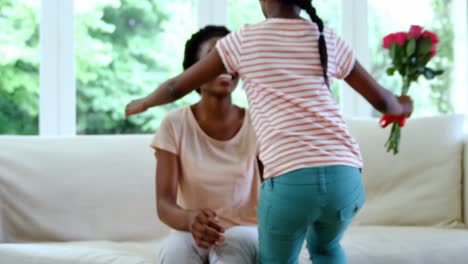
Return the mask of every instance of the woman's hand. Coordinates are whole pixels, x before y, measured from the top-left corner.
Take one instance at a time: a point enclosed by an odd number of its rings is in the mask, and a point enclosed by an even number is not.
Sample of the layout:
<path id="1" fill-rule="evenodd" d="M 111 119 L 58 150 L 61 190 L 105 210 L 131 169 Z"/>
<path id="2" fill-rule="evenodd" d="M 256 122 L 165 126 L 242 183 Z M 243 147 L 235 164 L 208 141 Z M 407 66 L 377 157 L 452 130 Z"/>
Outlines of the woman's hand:
<path id="1" fill-rule="evenodd" d="M 414 110 L 413 103 L 412 99 L 408 96 L 404 95 L 405 96 L 401 96 L 397 97 L 397 99 L 401 105 L 401 106 L 403 110 L 402 116 L 406 117 L 410 117 Z"/>
<path id="2" fill-rule="evenodd" d="M 216 219 L 216 213 L 209 209 L 205 209 L 198 211 L 192 211 L 188 213 L 189 229 L 196 243 L 200 248 L 209 249 L 220 244 L 224 241 L 224 236 L 221 234 L 224 233 L 224 229 L 219 225 Z"/>
<path id="3" fill-rule="evenodd" d="M 138 114 L 144 112 L 148 109 L 148 107 L 146 103 L 146 98 L 142 98 L 142 99 L 133 100 L 126 106 L 125 113 L 126 118 L 127 118 L 132 115 Z"/>

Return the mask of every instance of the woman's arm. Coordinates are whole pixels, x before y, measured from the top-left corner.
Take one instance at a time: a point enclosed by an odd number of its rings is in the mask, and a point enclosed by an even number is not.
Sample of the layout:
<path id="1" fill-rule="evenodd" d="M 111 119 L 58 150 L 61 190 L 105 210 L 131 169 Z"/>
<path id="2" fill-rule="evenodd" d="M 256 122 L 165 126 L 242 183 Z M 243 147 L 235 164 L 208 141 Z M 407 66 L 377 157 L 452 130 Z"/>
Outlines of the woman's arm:
<path id="1" fill-rule="evenodd" d="M 264 166 L 262 162 L 259 157 L 257 157 L 257 161 L 259 172 L 260 179 L 262 183 L 263 183 L 265 179 L 264 178 Z"/>
<path id="2" fill-rule="evenodd" d="M 189 227 L 190 223 L 187 211 L 186 211 L 177 204 L 177 196 L 180 171 L 180 166 L 178 157 L 172 153 L 159 149 L 156 152 L 158 163 L 156 170 L 156 192 L 157 196 L 156 198 L 158 215 L 160 220 L 172 228 L 181 231 L 189 231 Z"/>
<path id="3" fill-rule="evenodd" d="M 348 84 L 360 94 L 377 110 L 385 114 L 396 116 L 410 116 L 413 110 L 413 105 L 411 99 L 407 96 L 396 97 L 393 93 L 379 85 L 373 77 L 363 68 L 359 62 L 356 62 L 354 68 L 345 80 Z"/>
<path id="4" fill-rule="evenodd" d="M 213 49 L 210 53 L 194 65 L 178 76 L 161 84 L 154 92 L 143 98 L 133 101 L 126 106 L 126 115 L 127 117 L 131 115 L 140 113 L 145 111 L 149 108 L 166 104 L 176 101 L 207 82 L 213 80 L 221 74 L 226 72 L 225 67 L 216 49 Z"/>
<path id="5" fill-rule="evenodd" d="M 177 195 L 180 172 L 181 174 L 179 158 L 175 155 L 161 149 L 157 149 L 157 156 L 158 164 L 156 174 L 156 199 L 158 216 L 160 220 L 172 228 L 181 231 L 191 232 L 198 246 L 207 249 L 222 242 L 225 238 L 220 234 L 225 231 L 217 224 L 215 212 L 208 209 L 196 211 L 185 210 L 177 204 Z"/>

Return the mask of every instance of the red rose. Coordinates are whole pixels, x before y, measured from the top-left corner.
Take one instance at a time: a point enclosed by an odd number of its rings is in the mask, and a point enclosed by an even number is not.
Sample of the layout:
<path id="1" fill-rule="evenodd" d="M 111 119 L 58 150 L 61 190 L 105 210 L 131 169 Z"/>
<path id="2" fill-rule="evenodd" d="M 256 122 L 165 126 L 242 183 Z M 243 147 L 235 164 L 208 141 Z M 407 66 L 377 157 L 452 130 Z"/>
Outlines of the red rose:
<path id="1" fill-rule="evenodd" d="M 398 32 L 400 33 L 396 33 L 394 37 L 394 42 L 401 47 L 402 45 L 403 47 L 408 39 L 408 33 L 404 32 Z"/>
<path id="2" fill-rule="evenodd" d="M 412 25 L 410 29 L 410 33 L 409 33 L 411 37 L 416 39 L 420 37 L 422 33 L 423 29 L 421 26 L 413 25 Z"/>
<path id="3" fill-rule="evenodd" d="M 389 35 L 384 38 L 383 45 L 384 48 L 387 49 L 391 46 L 390 45 L 394 43 L 398 45 L 399 46 L 404 46 L 406 42 L 408 39 L 408 34 L 404 32 L 400 32 L 398 33 L 394 33 Z"/>
<path id="4" fill-rule="evenodd" d="M 435 57 L 437 53 L 437 50 L 436 45 L 433 45 L 431 48 L 430 53 L 431 51 L 431 58 Z"/>
<path id="5" fill-rule="evenodd" d="M 395 38 L 395 34 L 390 34 L 386 36 L 383 41 L 383 48 L 387 49 L 391 46 L 390 45 L 394 43 Z"/>
<path id="6" fill-rule="evenodd" d="M 422 34 L 422 38 L 431 38 L 433 46 L 434 45 L 435 45 L 439 43 L 439 37 L 434 33 L 430 31 L 424 31 Z"/>

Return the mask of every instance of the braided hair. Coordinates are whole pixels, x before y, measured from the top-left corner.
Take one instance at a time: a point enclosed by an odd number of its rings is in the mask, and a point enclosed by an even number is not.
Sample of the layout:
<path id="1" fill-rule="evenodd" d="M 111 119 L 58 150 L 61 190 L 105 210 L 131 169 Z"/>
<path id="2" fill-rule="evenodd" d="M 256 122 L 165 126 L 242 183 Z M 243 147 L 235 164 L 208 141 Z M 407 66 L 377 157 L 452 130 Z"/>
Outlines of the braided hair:
<path id="1" fill-rule="evenodd" d="M 230 32 L 226 27 L 222 26 L 216 26 L 210 25 L 201 29 L 197 32 L 192 35 L 190 39 L 186 42 L 184 55 L 183 66 L 184 70 L 189 68 L 200 60 L 199 56 L 199 52 L 202 45 L 207 41 L 213 38 L 218 37 L 224 37 L 230 33 Z M 199 87 L 196 91 L 201 94 L 200 88 Z"/>
<path id="2" fill-rule="evenodd" d="M 323 70 L 323 75 L 326 85 L 329 86 L 329 80 L 327 72 L 328 66 L 328 55 L 325 37 L 324 32 L 324 24 L 322 19 L 318 16 L 315 8 L 312 3 L 312 0 L 282 0 L 283 3 L 290 5 L 292 4 L 297 6 L 307 12 L 313 22 L 318 26 L 320 33 L 319 42 L 319 46 L 320 60 Z"/>

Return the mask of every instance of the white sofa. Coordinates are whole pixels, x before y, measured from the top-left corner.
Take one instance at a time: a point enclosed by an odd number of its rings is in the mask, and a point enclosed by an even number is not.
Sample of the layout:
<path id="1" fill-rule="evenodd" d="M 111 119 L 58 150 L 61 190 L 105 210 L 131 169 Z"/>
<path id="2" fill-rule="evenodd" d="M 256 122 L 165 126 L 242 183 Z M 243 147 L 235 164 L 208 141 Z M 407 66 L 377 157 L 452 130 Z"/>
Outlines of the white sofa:
<path id="1" fill-rule="evenodd" d="M 82 264 L 121 263 L 126 264 L 155 263 L 159 242 L 171 231 L 158 221 L 155 208 L 154 177 L 155 165 L 153 153 L 149 146 L 151 135 L 139 136 L 100 136 L 61 138 L 21 137 L 0 137 L 0 240 L 0 264 Z M 346 234 L 343 244 L 348 253 L 351 264 L 383 264 L 398 263 L 417 264 L 440 263 L 461 264 L 468 263 L 468 202 L 467 173 L 462 168 L 468 165 L 468 157 L 463 155 L 468 149 L 464 136 L 462 115 L 411 120 L 408 126 L 404 128 L 401 154 L 395 157 L 385 152 L 383 145 L 389 132 L 379 128 L 376 120 L 349 120 L 350 129 L 360 143 L 366 164 L 364 175 L 368 201 L 354 224 Z M 310 263 L 304 250 L 300 263 Z"/>

